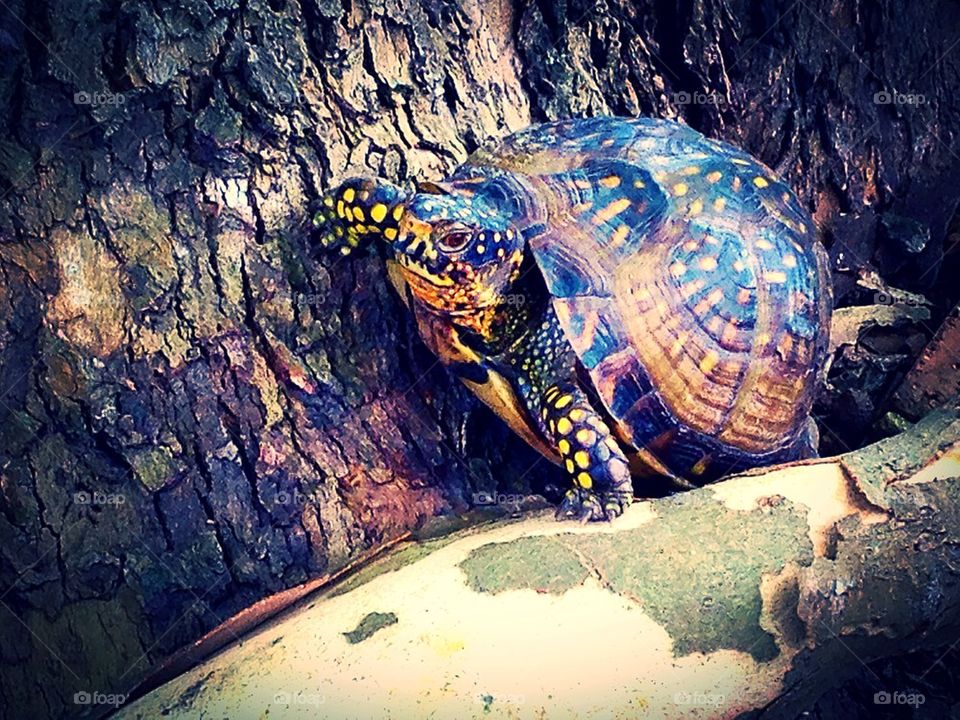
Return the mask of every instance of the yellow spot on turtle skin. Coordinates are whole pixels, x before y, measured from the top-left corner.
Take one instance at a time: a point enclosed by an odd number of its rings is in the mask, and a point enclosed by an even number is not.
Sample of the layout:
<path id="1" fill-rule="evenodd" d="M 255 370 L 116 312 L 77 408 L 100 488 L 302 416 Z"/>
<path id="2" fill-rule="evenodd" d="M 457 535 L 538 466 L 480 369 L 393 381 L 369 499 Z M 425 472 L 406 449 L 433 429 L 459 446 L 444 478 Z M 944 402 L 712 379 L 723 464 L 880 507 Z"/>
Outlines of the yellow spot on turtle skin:
<path id="1" fill-rule="evenodd" d="M 365 216 L 363 211 L 361 207 L 353 207 L 353 213 L 356 219 L 362 222 L 365 221 Z"/>
<path id="2" fill-rule="evenodd" d="M 566 417 L 559 419 L 556 429 L 559 433 L 565 435 L 569 433 L 573 428 L 571 421 Z"/>
<path id="3" fill-rule="evenodd" d="M 330 208 L 334 208 L 334 203 L 333 199 L 329 196 L 328 196 L 323 199 L 323 203 L 326 207 Z"/>
<path id="4" fill-rule="evenodd" d="M 673 276 L 678 278 L 685 274 L 687 270 L 686 266 L 680 262 L 674 262 L 670 267 L 670 271 Z"/>
<path id="5" fill-rule="evenodd" d="M 582 421 L 586 414 L 585 411 L 579 408 L 575 408 L 570 411 L 568 416 L 571 421 L 576 422 Z"/>
<path id="6" fill-rule="evenodd" d="M 575 471 L 576 467 L 572 460 L 567 459 L 565 462 L 565 466 L 568 473 L 573 474 Z"/>
<path id="7" fill-rule="evenodd" d="M 760 347 L 767 345 L 770 341 L 770 335 L 767 333 L 759 333 L 755 339 L 755 344 Z"/>
<path id="8" fill-rule="evenodd" d="M 556 386 L 552 386 L 546 391 L 545 396 L 548 401 L 552 401 L 552 399 L 560 393 L 560 389 Z"/>
<path id="9" fill-rule="evenodd" d="M 394 209 L 392 213 L 393 217 L 396 221 L 400 220 L 403 214 L 404 210 L 402 206 L 398 205 Z"/>
<path id="10" fill-rule="evenodd" d="M 599 183 L 603 186 L 607 188 L 614 188 L 618 187 L 621 183 L 621 177 L 614 175 L 610 175 L 599 180 Z"/>
<path id="11" fill-rule="evenodd" d="M 344 214 L 345 206 L 342 199 L 337 201 L 336 208 L 337 216 L 342 219 L 345 215 Z"/>
<path id="12" fill-rule="evenodd" d="M 696 165 L 693 165 L 682 168 L 680 172 L 682 175 L 689 176 L 698 174 L 700 172 L 700 168 Z"/>
<path id="13" fill-rule="evenodd" d="M 796 267 L 797 263 L 796 257 L 792 254 L 789 253 L 783 256 L 783 265 L 788 268 L 792 268 Z"/>
<path id="14" fill-rule="evenodd" d="M 593 484 L 592 478 L 588 472 L 582 472 L 577 475 L 576 480 L 580 487 L 584 489 L 591 489 Z"/>
<path id="15" fill-rule="evenodd" d="M 675 196 L 684 196 L 688 191 L 688 187 L 686 183 L 680 182 L 673 185 L 672 191 Z"/>
<path id="16" fill-rule="evenodd" d="M 719 181 L 722 177 L 722 173 L 719 171 L 712 171 L 706 175 L 706 180 L 710 183 L 715 183 Z"/>
<path id="17" fill-rule="evenodd" d="M 596 431 L 584 428 L 577 431 L 576 438 L 583 446 L 592 447 L 597 439 Z"/>
<path id="18" fill-rule="evenodd" d="M 718 315 L 714 315 L 710 320 L 707 325 L 708 330 L 715 336 L 719 333 L 721 328 L 723 324 L 723 319 Z"/>
<path id="19" fill-rule="evenodd" d="M 698 215 L 703 209 L 703 200 L 698 198 L 690 204 L 688 211 L 688 215 L 693 216 Z"/>
<path id="20" fill-rule="evenodd" d="M 632 185 L 636 188 L 641 189 L 646 187 L 644 182 L 641 180 L 635 180 Z"/>
<path id="21" fill-rule="evenodd" d="M 611 436 L 607 436 L 604 440 L 605 444 L 613 451 L 620 451 L 619 445 L 616 439 Z"/>
<path id="22" fill-rule="evenodd" d="M 561 439 L 558 443 L 558 448 L 562 456 L 566 456 L 570 453 L 571 447 L 569 442 L 565 439 Z"/>
<path id="23" fill-rule="evenodd" d="M 573 399 L 572 395 L 567 394 L 561 397 L 555 402 L 554 407 L 559 410 L 562 409 L 572 403 Z"/>
<path id="24" fill-rule="evenodd" d="M 691 252 L 697 249 L 700 245 L 694 240 L 690 240 L 685 242 L 683 246 L 684 249 Z"/>
<path id="25" fill-rule="evenodd" d="M 734 191 L 739 191 L 741 187 L 741 180 L 739 176 L 733 178 L 731 186 Z"/>
<path id="26" fill-rule="evenodd" d="M 355 198 L 355 192 L 353 188 L 346 188 L 342 194 L 343 200 L 348 203 L 352 202 Z"/>
<path id="27" fill-rule="evenodd" d="M 805 223 L 800 223 L 799 226 L 799 230 L 801 234 L 806 235 L 808 230 L 808 229 Z"/>
<path id="28" fill-rule="evenodd" d="M 737 297 L 738 304 L 745 305 L 749 303 L 751 299 L 751 292 L 746 289 L 739 289 Z"/>
<path id="29" fill-rule="evenodd" d="M 586 451 L 582 450 L 578 450 L 574 455 L 574 459 L 580 468 L 585 469 L 589 467 L 590 463 L 590 459 L 589 455 Z"/>
<path id="30" fill-rule="evenodd" d="M 768 186 L 769 182 L 764 178 L 760 176 L 758 176 L 753 179 L 753 184 L 758 188 L 764 188 Z"/>
<path id="31" fill-rule="evenodd" d="M 746 267 L 744 263 L 741 259 L 737 259 L 733 264 L 734 270 L 739 273 L 745 271 Z"/>
<path id="32" fill-rule="evenodd" d="M 721 197 L 722 198 L 716 198 L 713 203 L 713 207 L 715 211 L 719 212 L 723 212 L 725 208 L 726 204 L 726 199 Z"/>
<path id="33" fill-rule="evenodd" d="M 669 354 L 671 357 L 675 357 L 679 355 L 683 349 L 687 339 L 687 333 L 682 333 L 675 339 L 670 349 Z"/>
<path id="34" fill-rule="evenodd" d="M 381 203 L 376 203 L 371 209 L 370 213 L 373 220 L 378 223 L 381 223 L 386 217 L 388 210 L 385 204 Z"/>
<path id="35" fill-rule="evenodd" d="M 348 221 L 353 221 L 353 211 L 351 207 L 348 206 L 344 208 L 344 215 Z"/>
<path id="36" fill-rule="evenodd" d="M 787 276 L 785 272 L 781 271 L 769 271 L 764 274 L 764 279 L 768 282 L 772 284 L 781 284 L 786 282 Z"/>
<path id="37" fill-rule="evenodd" d="M 691 473 L 695 475 L 702 475 L 708 467 L 709 457 L 702 457 L 696 464 L 691 467 Z"/>
<path id="38" fill-rule="evenodd" d="M 574 181 L 574 186 L 580 189 L 589 189 L 592 187 L 590 181 L 583 179 L 578 179 Z"/>
<path id="39" fill-rule="evenodd" d="M 731 161 L 732 163 L 743 166 L 747 166 L 750 165 L 749 161 L 744 160 L 739 158 L 733 158 Z"/>
<path id="40" fill-rule="evenodd" d="M 705 374 L 709 374 L 716 367 L 719 362 L 719 356 L 716 351 L 710 350 L 704 355 L 699 364 L 700 371 Z"/>
<path id="41" fill-rule="evenodd" d="M 756 242 L 756 248 L 763 250 L 773 250 L 773 244 L 765 239 L 761 239 Z"/>
<path id="42" fill-rule="evenodd" d="M 476 247 L 477 253 L 481 254 L 485 253 L 486 248 L 484 245 L 481 244 Z"/>
<path id="43" fill-rule="evenodd" d="M 615 200 L 596 212 L 593 218 L 593 223 L 597 225 L 607 222 L 626 210 L 630 205 L 630 200 L 622 197 Z"/>
<path id="44" fill-rule="evenodd" d="M 342 226 L 338 225 L 339 226 L 334 227 L 334 234 L 338 237 L 342 237 L 344 234 L 344 230 Z"/>
<path id="45" fill-rule="evenodd" d="M 386 238 L 392 241 L 397 238 L 398 232 L 396 228 L 386 228 L 383 233 Z"/>

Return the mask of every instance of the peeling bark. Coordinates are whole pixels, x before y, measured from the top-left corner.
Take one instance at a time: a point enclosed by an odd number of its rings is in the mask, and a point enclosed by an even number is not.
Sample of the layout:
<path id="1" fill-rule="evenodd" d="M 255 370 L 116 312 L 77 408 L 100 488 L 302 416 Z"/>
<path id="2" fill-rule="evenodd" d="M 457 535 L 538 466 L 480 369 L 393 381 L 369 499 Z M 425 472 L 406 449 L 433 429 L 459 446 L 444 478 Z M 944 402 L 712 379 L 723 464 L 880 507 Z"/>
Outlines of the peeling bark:
<path id="1" fill-rule="evenodd" d="M 951 149 L 960 130 L 960 51 L 953 48 L 960 10 L 949 2 L 748 3 L 734 0 L 511 2 L 380 0 L 245 0 L 237 4 L 181 0 L 169 5 L 89 0 L 18 1 L 0 10 L 0 124 L 0 629 L 0 717 L 96 715 L 108 708 L 76 706 L 75 692 L 125 693 L 158 663 L 251 603 L 337 569 L 430 516 L 464 509 L 479 489 L 526 493 L 562 484 L 562 478 L 438 368 L 387 285 L 378 256 L 330 262 L 311 257 L 302 223 L 314 198 L 347 173 L 375 173 L 397 181 L 443 175 L 483 141 L 543 119 L 602 112 L 679 117 L 707 134 L 740 143 L 792 183 L 815 214 L 835 262 L 838 300 L 847 305 L 877 300 L 858 280 L 868 271 L 932 299 L 931 315 L 908 334 L 889 333 L 839 364 L 820 405 L 828 452 L 873 438 L 892 391 L 960 293 L 948 278 L 956 269 L 957 154 Z M 875 92 L 922 93 L 924 103 L 875 102 Z"/>

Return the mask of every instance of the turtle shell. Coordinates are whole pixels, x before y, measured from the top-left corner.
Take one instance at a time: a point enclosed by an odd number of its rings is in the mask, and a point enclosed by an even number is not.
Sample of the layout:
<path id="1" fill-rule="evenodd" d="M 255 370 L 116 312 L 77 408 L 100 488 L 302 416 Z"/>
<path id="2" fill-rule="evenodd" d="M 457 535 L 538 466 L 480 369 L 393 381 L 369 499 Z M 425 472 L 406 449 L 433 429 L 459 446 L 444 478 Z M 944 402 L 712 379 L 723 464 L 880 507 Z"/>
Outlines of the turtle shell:
<path id="1" fill-rule="evenodd" d="M 828 264 L 811 220 L 789 188 L 771 170 L 733 146 L 707 138 L 686 126 L 662 120 L 598 118 L 536 125 L 476 153 L 450 179 L 477 188 L 481 182 L 513 207 L 552 298 L 555 313 L 623 441 L 637 450 L 643 463 L 655 471 L 699 482 L 745 468 L 812 455 L 807 426 L 818 376 L 825 365 L 832 301 Z"/>

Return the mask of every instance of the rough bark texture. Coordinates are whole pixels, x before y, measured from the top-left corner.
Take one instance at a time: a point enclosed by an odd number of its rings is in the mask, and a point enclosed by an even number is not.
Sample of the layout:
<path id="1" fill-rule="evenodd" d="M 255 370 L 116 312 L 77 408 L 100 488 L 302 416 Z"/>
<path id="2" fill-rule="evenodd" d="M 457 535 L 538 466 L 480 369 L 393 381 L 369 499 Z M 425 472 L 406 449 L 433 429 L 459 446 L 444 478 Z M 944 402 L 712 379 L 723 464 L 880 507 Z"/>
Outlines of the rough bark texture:
<path id="1" fill-rule="evenodd" d="M 578 528 L 534 516 L 401 547 L 218 655 L 122 710 L 119 718 L 281 717 L 580 718 L 656 719 L 795 718 L 824 691 L 863 671 L 866 664 L 909 648 L 938 647 L 960 630 L 960 576 L 956 562 L 960 475 L 960 409 L 935 412 L 907 432 L 852 453 L 731 479 L 689 493 L 635 505 L 615 525 Z M 871 717 L 916 708 L 919 717 L 946 718 L 949 712 L 915 683 L 936 668 L 931 659 L 899 682 L 869 674 Z M 922 554 L 904 554 L 904 547 L 923 548 Z"/>
<path id="2" fill-rule="evenodd" d="M 887 292 L 872 276 L 932 299 L 931 317 L 842 350 L 821 406 L 827 452 L 875 437 L 891 391 L 959 292 L 943 280 L 958 261 L 949 251 L 957 225 L 960 48 L 954 47 L 960 12 L 954 3 L 692 0 L 561 2 L 362 0 L 181 0 L 171 3 L 12 0 L 0 9 L 0 309 L 0 713 L 5 717 L 74 715 L 106 709 L 76 705 L 75 692 L 122 693 L 152 665 L 257 599 L 330 570 L 431 515 L 463 508 L 477 490 L 542 488 L 561 479 L 436 366 L 385 283 L 377 256 L 333 261 L 310 258 L 303 226 L 310 202 L 348 172 L 373 172 L 395 180 L 442 175 L 482 141 L 539 120 L 604 112 L 680 117 L 706 133 L 740 143 L 792 182 L 815 215 L 834 258 L 839 302 L 906 302 L 914 296 Z"/>

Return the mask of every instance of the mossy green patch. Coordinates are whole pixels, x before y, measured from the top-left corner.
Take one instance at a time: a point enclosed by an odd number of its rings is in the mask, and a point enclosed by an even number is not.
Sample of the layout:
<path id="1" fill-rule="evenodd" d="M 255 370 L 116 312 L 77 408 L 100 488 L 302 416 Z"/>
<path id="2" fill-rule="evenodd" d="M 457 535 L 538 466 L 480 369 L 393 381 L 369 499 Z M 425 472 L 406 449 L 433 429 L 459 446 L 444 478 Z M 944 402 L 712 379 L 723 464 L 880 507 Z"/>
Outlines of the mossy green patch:
<path id="1" fill-rule="evenodd" d="M 806 510 L 782 499 L 759 510 L 744 512 L 733 510 L 702 491 L 658 502 L 673 506 L 655 521 L 624 532 L 566 536 L 566 542 L 580 551 L 614 591 L 635 601 L 667 630 L 674 642 L 674 653 L 679 656 L 728 648 L 750 653 L 758 662 L 769 661 L 779 654 L 773 636 L 759 626 L 762 606 L 760 587 L 763 574 L 780 572 L 789 560 L 808 566 L 813 561 L 813 548 L 807 532 Z"/>
<path id="2" fill-rule="evenodd" d="M 467 577 L 468 585 L 477 592 L 488 592 L 494 594 L 508 590 L 526 588 L 560 594 L 585 582 L 588 573 L 575 551 L 556 537 L 524 537 L 508 542 L 486 544 L 472 551 L 460 565 Z"/>
<path id="3" fill-rule="evenodd" d="M 354 630 L 342 633 L 350 644 L 357 644 L 371 637 L 374 633 L 383 628 L 398 623 L 397 616 L 391 612 L 384 613 L 376 612 L 370 612 L 360 622 Z"/>

